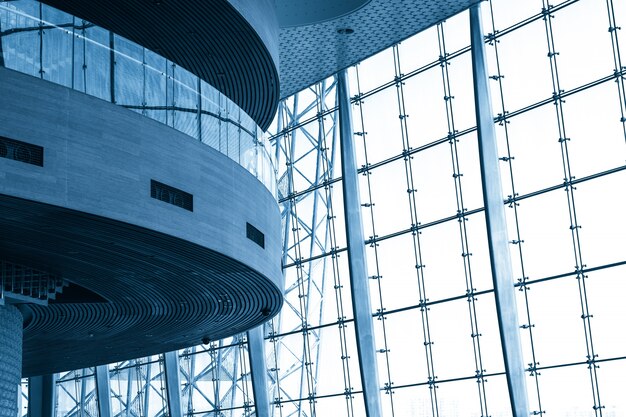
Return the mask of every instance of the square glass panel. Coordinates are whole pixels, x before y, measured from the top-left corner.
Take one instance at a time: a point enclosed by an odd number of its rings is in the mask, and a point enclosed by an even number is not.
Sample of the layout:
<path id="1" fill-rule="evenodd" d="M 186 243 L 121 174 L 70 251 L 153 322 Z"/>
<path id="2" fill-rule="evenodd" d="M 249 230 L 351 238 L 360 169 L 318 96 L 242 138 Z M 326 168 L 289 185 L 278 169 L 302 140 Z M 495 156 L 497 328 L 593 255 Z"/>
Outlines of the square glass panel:
<path id="1" fill-rule="evenodd" d="M 581 318 L 582 313 L 578 282 L 575 276 L 567 277 L 538 283 L 530 286 L 528 301 L 533 328 L 534 341 L 533 346 L 537 361 L 542 366 L 548 366 L 587 361 L 587 353 L 584 322 Z M 531 351 L 525 346 L 524 353 L 527 364 L 532 363 Z M 518 308 L 524 304 L 519 291 Z"/>
<path id="2" fill-rule="evenodd" d="M 565 416 L 572 415 L 593 415 L 594 400 L 590 381 L 589 372 L 586 365 L 578 365 L 569 367 L 541 370 L 540 385 L 541 399 L 543 410 L 552 414 Z"/>

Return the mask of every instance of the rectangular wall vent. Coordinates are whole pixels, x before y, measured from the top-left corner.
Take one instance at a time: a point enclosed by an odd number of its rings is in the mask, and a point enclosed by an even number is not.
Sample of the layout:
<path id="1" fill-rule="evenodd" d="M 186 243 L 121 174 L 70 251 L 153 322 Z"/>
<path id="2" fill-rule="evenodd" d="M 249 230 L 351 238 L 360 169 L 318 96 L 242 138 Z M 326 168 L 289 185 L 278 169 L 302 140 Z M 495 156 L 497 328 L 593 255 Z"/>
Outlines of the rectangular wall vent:
<path id="1" fill-rule="evenodd" d="M 151 197 L 156 199 L 182 208 L 189 211 L 193 212 L 193 195 L 181 190 L 151 179 Z"/>
<path id="2" fill-rule="evenodd" d="M 24 142 L 19 141 L 0 136 L 0 157 L 9 159 L 38 166 L 43 167 L 43 147 Z"/>
<path id="3" fill-rule="evenodd" d="M 248 238 L 257 244 L 262 248 L 266 247 L 265 246 L 264 239 L 264 234 L 259 230 L 253 226 L 249 223 L 246 223 L 246 230 L 247 238 Z"/>

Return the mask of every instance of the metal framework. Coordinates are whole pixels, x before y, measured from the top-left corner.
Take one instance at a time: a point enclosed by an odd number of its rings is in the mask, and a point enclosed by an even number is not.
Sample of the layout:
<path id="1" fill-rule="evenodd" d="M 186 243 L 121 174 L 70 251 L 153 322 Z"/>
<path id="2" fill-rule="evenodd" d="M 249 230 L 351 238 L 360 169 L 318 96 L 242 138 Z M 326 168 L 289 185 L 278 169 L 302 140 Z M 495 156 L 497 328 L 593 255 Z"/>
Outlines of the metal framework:
<path id="1" fill-rule="evenodd" d="M 279 198 L 283 221 L 283 264 L 286 280 L 284 312 L 268 324 L 268 332 L 272 362 L 269 370 L 276 416 L 316 416 L 316 393 L 318 382 L 322 317 L 329 267 L 334 274 L 337 268 L 337 247 L 332 192 L 335 162 L 335 150 L 339 127 L 335 113 L 330 110 L 336 106 L 336 82 L 327 80 L 296 95 L 280 104 L 276 127 L 277 133 L 273 138 L 279 175 Z M 336 295 L 336 313 L 342 347 L 346 345 L 346 338 L 342 323 L 346 319 L 341 302 L 343 291 L 339 278 L 334 276 L 334 291 Z M 342 354 L 344 365 L 344 385 L 348 393 L 351 387 L 347 364 L 348 354 Z"/>
<path id="2" fill-rule="evenodd" d="M 57 415 L 60 413 L 65 416 L 72 417 L 94 417 L 98 416 L 97 392 L 95 386 L 95 375 L 93 367 L 60 374 L 57 378 Z"/>
<path id="3" fill-rule="evenodd" d="M 564 0 L 555 5 L 544 0 L 512 17 L 505 15 L 506 1 L 492 0 L 483 5 L 486 36 L 479 35 L 476 8 L 470 33 L 467 14 L 439 24 L 420 36 L 428 46 L 407 41 L 348 71 L 354 96 L 351 100 L 365 242 L 383 416 L 510 415 L 512 401 L 518 415 L 590 413 L 596 417 L 625 414 L 619 382 L 626 362 L 623 340 L 615 330 L 626 316 L 619 297 L 626 260 L 621 249 L 626 228 L 619 220 L 624 199 L 619 200 L 626 173 L 626 70 L 621 55 L 624 43 L 620 28 L 626 19 L 624 6 L 614 0 Z M 338 93 L 335 79 L 328 79 L 280 103 L 271 139 L 277 164 L 279 201 L 283 220 L 283 264 L 286 286 L 284 311 L 259 330 L 257 340 L 246 334 L 179 351 L 183 416 L 265 416 L 255 407 L 258 363 L 252 352 L 264 337 L 269 387 L 269 416 L 362 416 L 366 411 L 358 359 L 349 274 L 339 143 Z M 112 416 L 165 416 L 168 412 L 163 357 L 152 357 L 109 366 Z M 567 19 L 579 11 L 597 24 L 592 48 L 604 51 L 609 64 L 575 79 L 571 78 L 572 49 L 567 50 Z M 58 416 L 97 416 L 96 371 L 88 369 L 61 374 L 57 380 Z M 498 327 L 495 299 L 504 304 L 491 280 L 512 282 L 521 317 L 519 329 L 500 305 L 498 315 L 506 325 Z M 491 71 L 472 76 L 469 34 L 474 33 L 474 45 L 484 44 Z M 493 149 L 481 176 L 478 147 L 493 124 L 499 151 Z M 501 241 L 503 223 L 493 226 L 494 212 L 506 211 L 509 240 Z M 501 176 L 504 196 L 490 193 L 483 204 L 482 193 Z M 490 83 L 494 110 L 480 98 L 472 115 L 474 98 L 489 89 L 482 81 Z M 491 261 L 505 258 L 510 255 L 512 272 L 491 269 Z M 515 353 L 515 334 L 522 340 L 523 372 Z M 544 69 L 543 80 L 523 78 L 534 67 Z M 519 38 L 533 40 L 528 50 L 519 47 Z M 489 244 L 499 247 L 501 255 L 489 254 Z M 524 404 L 524 379 L 528 387 L 528 404 Z M 535 96 L 514 86 L 523 83 Z M 512 345 L 499 339 L 513 334 Z M 584 128 L 593 124 L 593 136 Z"/>
<path id="4" fill-rule="evenodd" d="M 250 368 L 248 357 L 247 341 L 245 335 L 239 335 L 226 340 L 212 341 L 207 345 L 186 349 L 180 354 L 182 387 L 183 409 L 183 415 L 249 415 L 254 411 L 252 387 L 250 380 Z"/>

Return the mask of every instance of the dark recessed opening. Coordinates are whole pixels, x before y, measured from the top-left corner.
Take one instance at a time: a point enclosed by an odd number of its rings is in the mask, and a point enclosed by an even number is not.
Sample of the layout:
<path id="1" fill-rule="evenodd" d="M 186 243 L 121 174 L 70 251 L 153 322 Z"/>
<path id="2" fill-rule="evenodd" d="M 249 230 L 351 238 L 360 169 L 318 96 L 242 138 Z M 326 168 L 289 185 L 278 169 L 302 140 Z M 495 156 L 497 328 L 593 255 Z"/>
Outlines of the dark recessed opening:
<path id="1" fill-rule="evenodd" d="M 349 35 L 354 33 L 354 29 L 350 28 L 339 28 L 341 29 L 337 29 L 337 33 L 343 35 Z"/>
<path id="2" fill-rule="evenodd" d="M 9 159 L 38 166 L 43 166 L 43 147 L 20 141 L 0 136 L 0 157 Z"/>
<path id="3" fill-rule="evenodd" d="M 181 190 L 151 179 L 151 197 L 156 199 L 182 208 L 189 211 L 193 212 L 193 195 Z"/>
<path id="4" fill-rule="evenodd" d="M 259 230 L 253 226 L 249 223 L 246 223 L 246 232 L 247 238 L 248 238 L 257 244 L 262 248 L 264 248 L 264 234 Z"/>
<path id="5" fill-rule="evenodd" d="M 61 292 L 56 294 L 55 298 L 48 301 L 49 304 L 84 303 L 107 303 L 108 300 L 90 290 L 73 283 L 69 282 L 64 286 Z"/>

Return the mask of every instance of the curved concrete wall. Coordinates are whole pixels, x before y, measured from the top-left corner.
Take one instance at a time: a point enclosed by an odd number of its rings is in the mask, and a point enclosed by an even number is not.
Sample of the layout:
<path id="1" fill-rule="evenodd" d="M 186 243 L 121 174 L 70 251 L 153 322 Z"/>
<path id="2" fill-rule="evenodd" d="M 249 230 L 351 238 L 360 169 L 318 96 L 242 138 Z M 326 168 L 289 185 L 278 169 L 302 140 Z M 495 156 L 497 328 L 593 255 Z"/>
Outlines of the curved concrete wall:
<path id="1" fill-rule="evenodd" d="M 177 237 L 213 250 L 241 262 L 270 279 L 282 290 L 282 277 L 280 265 L 280 216 L 277 203 L 263 185 L 244 169 L 227 157 L 175 130 L 126 109 L 60 86 L 12 71 L 0 68 L 0 106 L 2 110 L 0 135 L 44 147 L 44 167 L 39 167 L 0 157 L 0 193 L 92 214 L 128 223 Z M 193 213 L 150 197 L 150 184 L 152 179 L 192 194 L 194 207 Z M 246 223 L 250 223 L 265 235 L 265 249 L 246 237 Z"/>

